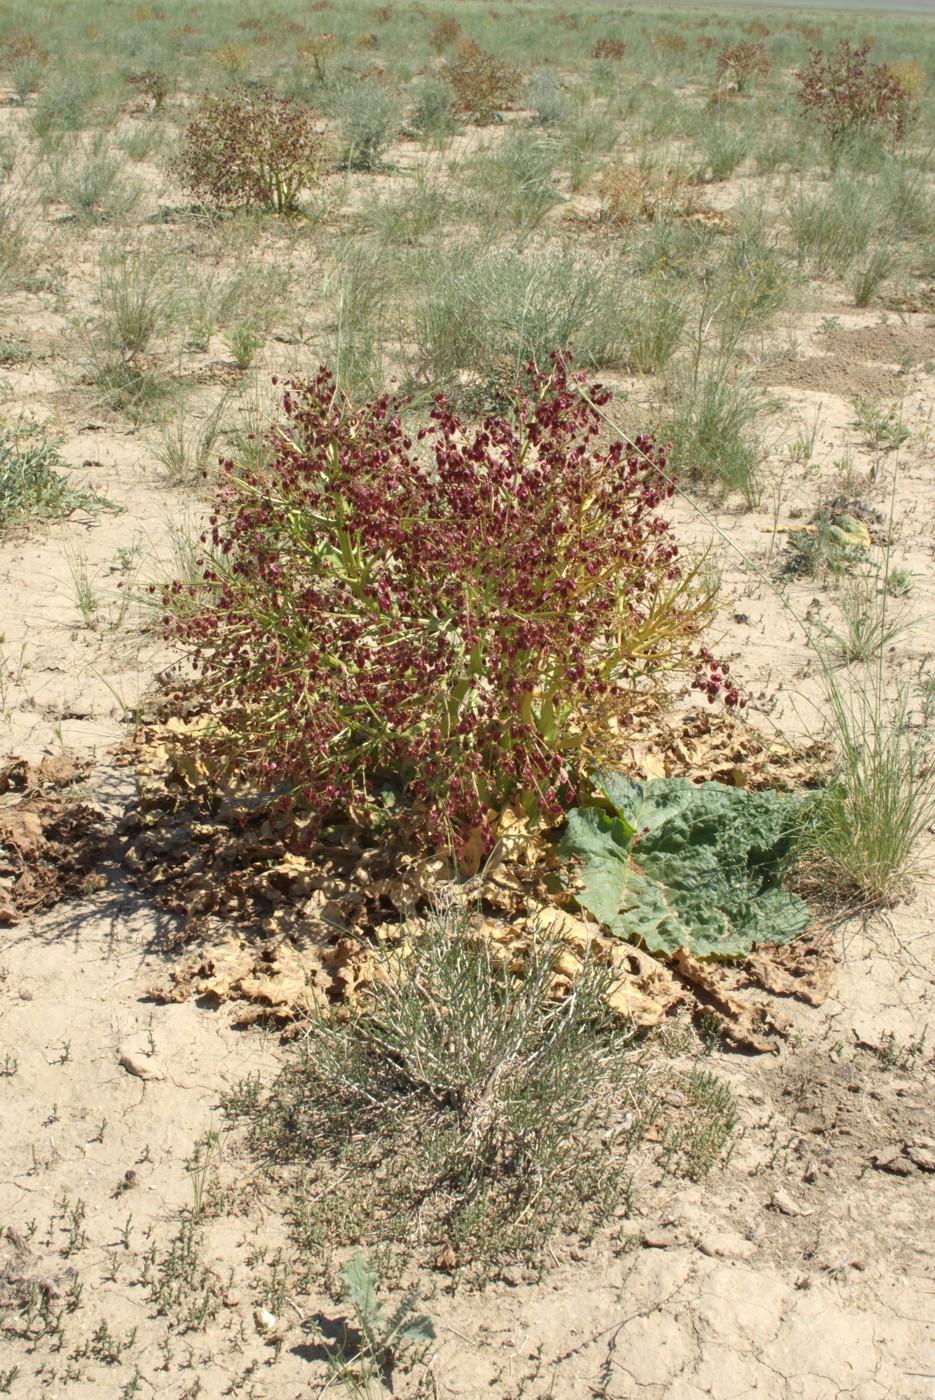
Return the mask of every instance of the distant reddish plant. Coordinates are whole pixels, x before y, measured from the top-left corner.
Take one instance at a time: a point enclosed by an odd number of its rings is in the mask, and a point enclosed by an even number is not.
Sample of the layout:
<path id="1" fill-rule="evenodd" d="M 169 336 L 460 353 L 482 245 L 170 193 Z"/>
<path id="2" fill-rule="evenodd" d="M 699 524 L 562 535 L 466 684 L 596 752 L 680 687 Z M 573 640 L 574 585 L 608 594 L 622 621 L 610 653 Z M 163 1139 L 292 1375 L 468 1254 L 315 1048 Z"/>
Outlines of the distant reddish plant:
<path id="1" fill-rule="evenodd" d="M 33 62 L 43 67 L 49 60 L 49 53 L 32 34 L 16 31 L 0 43 L 0 49 L 6 62 L 13 64 L 25 62 Z"/>
<path id="2" fill-rule="evenodd" d="M 712 598 L 700 566 L 686 565 L 660 507 L 672 493 L 664 451 L 645 438 L 607 442 L 600 410 L 611 393 L 578 377 L 558 355 L 544 374 L 531 364 L 508 417 L 489 417 L 473 429 L 438 398 L 426 424 L 410 437 L 397 406 L 384 397 L 354 409 L 324 367 L 312 382 L 288 384 L 284 397 L 285 423 L 271 432 L 262 469 L 228 462 L 214 507 L 199 586 L 177 583 L 165 594 L 167 631 L 191 648 L 205 696 L 220 725 L 218 745 L 266 788 L 309 810 L 313 826 L 343 813 L 365 820 L 383 790 L 403 795 L 437 844 L 491 848 L 495 817 L 510 804 L 533 820 L 561 818 L 592 763 L 609 760 L 618 731 L 670 671 L 686 673 L 709 697 L 739 703 L 727 670 L 697 645 L 711 617 Z"/>
<path id="3" fill-rule="evenodd" d="M 886 65 L 869 63 L 867 45 L 852 50 L 849 41 L 842 39 L 833 53 L 813 50 L 807 65 L 796 74 L 799 87 L 798 97 L 802 109 L 820 123 L 833 144 L 858 133 L 881 135 L 895 144 L 902 140 L 917 113 L 917 105 L 893 69 Z"/>
<path id="4" fill-rule="evenodd" d="M 652 46 L 660 52 L 675 56 L 684 54 L 688 47 L 687 41 L 683 35 L 670 31 L 659 31 L 652 36 Z"/>
<path id="5" fill-rule="evenodd" d="M 435 51 L 440 52 L 448 47 L 452 47 L 459 43 L 464 37 L 461 24 L 452 16 L 439 18 L 433 25 L 429 37 L 431 46 Z"/>
<path id="6" fill-rule="evenodd" d="M 595 43 L 592 49 L 592 58 L 599 60 L 607 60 L 620 61 L 625 57 L 626 45 L 622 40 L 615 38 L 600 38 Z"/>
<path id="7" fill-rule="evenodd" d="M 769 73 L 770 63 L 763 43 L 746 40 L 732 46 L 725 46 L 718 55 L 717 64 L 718 81 L 722 85 L 733 85 L 739 93 L 746 93 L 755 77 L 764 77 Z"/>
<path id="8" fill-rule="evenodd" d="M 126 79 L 127 85 L 134 88 L 152 103 L 152 111 L 161 112 L 169 93 L 170 84 L 167 75 L 149 69 L 142 72 L 129 74 Z"/>
<path id="9" fill-rule="evenodd" d="M 457 60 L 448 69 L 445 74 L 454 92 L 456 109 L 469 116 L 478 124 L 486 124 L 492 121 L 498 111 L 508 110 L 513 107 L 523 85 L 523 76 L 519 71 L 505 64 L 470 40 L 460 43 Z"/>
<path id="10" fill-rule="evenodd" d="M 241 88 L 229 93 L 205 94 L 185 129 L 177 166 L 183 184 L 205 202 L 218 208 L 265 207 L 281 213 L 293 207 L 302 189 L 316 182 L 322 161 L 322 139 L 317 130 L 311 110 L 290 99 Z"/>

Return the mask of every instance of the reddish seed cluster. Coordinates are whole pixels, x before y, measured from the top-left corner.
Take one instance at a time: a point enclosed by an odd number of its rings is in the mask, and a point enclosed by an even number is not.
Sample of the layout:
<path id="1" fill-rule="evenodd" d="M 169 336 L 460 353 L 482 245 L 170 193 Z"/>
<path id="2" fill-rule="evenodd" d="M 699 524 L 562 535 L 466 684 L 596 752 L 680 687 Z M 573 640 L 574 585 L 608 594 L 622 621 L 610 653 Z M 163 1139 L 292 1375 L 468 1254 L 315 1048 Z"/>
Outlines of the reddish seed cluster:
<path id="1" fill-rule="evenodd" d="M 663 451 L 649 441 L 601 443 L 600 408 L 611 393 L 572 374 L 565 359 L 555 356 L 546 374 L 530 365 L 510 417 L 489 417 L 471 429 L 440 398 L 413 442 L 400 417 L 405 408 L 384 397 L 355 410 L 324 368 L 311 383 L 291 382 L 284 395 L 285 424 L 270 433 L 271 461 L 255 471 L 228 464 L 212 518 L 201 589 L 175 584 L 167 595 L 167 629 L 193 648 L 206 690 L 238 756 L 269 788 L 287 787 L 322 820 L 336 809 L 364 816 L 373 793 L 387 783 L 407 793 L 440 843 L 481 831 L 489 844 L 488 813 L 518 798 L 531 814 L 558 815 L 571 801 L 583 768 L 607 743 L 611 718 L 627 724 L 636 695 L 671 669 L 693 670 L 710 603 L 680 568 L 677 545 L 658 507 L 672 494 Z M 723 667 L 707 679 L 735 704 Z"/>
<path id="2" fill-rule="evenodd" d="M 868 63 L 869 45 L 852 49 L 848 40 L 842 40 L 832 54 L 813 49 L 807 65 L 797 73 L 799 105 L 817 119 L 833 142 L 857 132 L 878 131 L 897 143 L 903 139 L 911 122 L 917 114 L 917 106 L 892 69 L 886 65 Z"/>
<path id="3" fill-rule="evenodd" d="M 727 708 L 743 709 L 748 702 L 741 697 L 737 686 L 730 674 L 730 665 L 725 662 L 719 662 L 707 648 L 703 646 L 699 650 L 699 656 L 702 663 L 696 671 L 691 687 L 704 693 L 709 703 L 713 703 L 720 697 Z"/>

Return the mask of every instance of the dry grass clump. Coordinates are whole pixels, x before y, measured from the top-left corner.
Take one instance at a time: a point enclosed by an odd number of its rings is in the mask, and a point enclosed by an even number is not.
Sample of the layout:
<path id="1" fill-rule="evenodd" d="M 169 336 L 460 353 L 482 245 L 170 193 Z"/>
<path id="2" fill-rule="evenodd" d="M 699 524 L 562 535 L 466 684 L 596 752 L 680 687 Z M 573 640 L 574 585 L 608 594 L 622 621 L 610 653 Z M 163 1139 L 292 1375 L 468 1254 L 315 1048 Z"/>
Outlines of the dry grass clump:
<path id="1" fill-rule="evenodd" d="M 917 101 L 922 95 L 928 82 L 928 73 L 914 58 L 900 63 L 888 65 L 889 71 L 900 87 L 912 100 Z"/>
<path id="2" fill-rule="evenodd" d="M 696 192 L 689 177 L 681 171 L 668 169 L 655 171 L 627 161 L 605 165 L 598 180 L 597 191 L 601 201 L 603 219 L 620 227 L 628 227 L 640 221 L 652 221 L 660 217 L 673 218 L 686 218 L 697 212 L 699 206 Z"/>

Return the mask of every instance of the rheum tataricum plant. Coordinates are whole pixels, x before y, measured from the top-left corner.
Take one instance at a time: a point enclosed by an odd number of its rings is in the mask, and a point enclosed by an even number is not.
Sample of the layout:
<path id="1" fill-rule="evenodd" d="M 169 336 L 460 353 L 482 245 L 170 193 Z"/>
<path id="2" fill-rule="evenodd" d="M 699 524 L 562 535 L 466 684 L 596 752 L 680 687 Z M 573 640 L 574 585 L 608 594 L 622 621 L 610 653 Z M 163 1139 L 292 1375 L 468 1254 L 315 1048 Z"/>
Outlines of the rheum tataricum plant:
<path id="1" fill-rule="evenodd" d="M 311 110 L 292 99 L 242 87 L 229 92 L 203 94 L 184 131 L 177 170 L 184 185 L 205 202 L 219 208 L 268 208 L 280 213 L 293 209 L 302 190 L 316 183 L 322 162 L 322 141 Z"/>
<path id="2" fill-rule="evenodd" d="M 918 114 L 918 106 L 896 72 L 887 65 L 868 63 L 868 45 L 852 49 L 847 39 L 841 41 L 832 53 L 811 50 L 809 62 L 797 73 L 799 106 L 817 120 L 833 144 L 858 134 L 883 136 L 895 144 L 903 139 L 911 123 Z"/>
<path id="3" fill-rule="evenodd" d="M 439 843 L 492 842 L 492 822 L 511 803 L 533 820 L 560 818 L 590 764 L 612 757 L 614 732 L 630 722 L 636 701 L 671 671 L 693 672 L 697 687 L 737 703 L 736 689 L 697 642 L 711 616 L 712 599 L 699 565 L 685 565 L 660 507 L 672 492 L 663 451 L 648 440 L 605 442 L 599 411 L 611 394 L 574 374 L 558 356 L 545 374 L 531 365 L 509 414 L 469 428 L 438 398 L 427 425 L 410 437 L 397 406 L 384 397 L 354 409 L 324 367 L 311 383 L 290 382 L 284 395 L 285 422 L 270 433 L 268 460 L 257 470 L 226 463 L 202 566 L 205 587 L 174 585 L 167 595 L 167 627 L 190 646 L 225 746 L 266 789 L 284 792 L 322 821 L 342 812 L 365 818 L 374 794 L 387 786 L 404 796 Z"/>

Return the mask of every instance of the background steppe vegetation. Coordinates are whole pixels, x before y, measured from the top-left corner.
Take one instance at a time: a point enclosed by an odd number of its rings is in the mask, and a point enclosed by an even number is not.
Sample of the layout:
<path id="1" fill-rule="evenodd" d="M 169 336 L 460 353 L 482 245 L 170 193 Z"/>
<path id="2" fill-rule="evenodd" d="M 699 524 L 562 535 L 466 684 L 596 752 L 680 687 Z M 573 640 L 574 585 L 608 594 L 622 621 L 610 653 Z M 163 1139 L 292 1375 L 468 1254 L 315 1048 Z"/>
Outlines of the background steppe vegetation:
<path id="1" fill-rule="evenodd" d="M 820 1335 L 850 1339 L 812 1362 L 836 1393 L 924 1395 L 926 1319 L 912 1311 L 932 1209 L 930 841 L 935 823 L 931 406 L 935 380 L 935 21 L 912 13 L 551 3 L 127 3 L 36 5 L 5 0 L 0 9 L 0 751 L 29 760 L 0 770 L 0 1160 L 0 1395 L 357 1395 L 725 1395 L 786 1384 Z M 325 728 L 318 713 L 284 745 L 281 678 L 310 673 L 307 637 L 275 591 L 268 508 L 294 452 L 282 387 L 330 367 L 347 443 L 362 431 L 396 469 L 401 456 L 373 401 L 388 393 L 417 444 L 439 393 L 452 407 L 428 518 L 419 518 L 419 445 L 392 485 L 420 525 L 378 586 L 410 608 L 403 746 L 372 737 L 318 656 L 315 689 L 351 777 L 334 789 L 353 813 L 378 791 L 380 840 L 398 819 L 403 751 L 442 848 L 472 806 L 427 759 L 426 713 L 466 773 L 477 744 L 449 692 L 424 680 L 439 654 L 416 625 L 441 590 L 418 572 L 426 548 L 444 573 L 444 512 L 460 499 L 460 445 L 517 428 L 516 384 L 568 351 L 588 386 L 594 450 L 654 435 L 679 491 L 649 489 L 637 515 L 650 538 L 663 502 L 683 564 L 643 553 L 648 608 L 610 584 L 599 604 L 624 632 L 579 679 L 592 711 L 560 711 L 562 680 L 547 645 L 601 644 L 593 603 L 555 627 L 523 561 L 545 558 L 582 596 L 600 561 L 646 545 L 619 510 L 593 511 L 574 553 L 564 532 L 580 482 L 564 439 L 522 522 L 496 494 L 469 502 L 484 626 L 460 625 L 453 654 L 507 699 L 488 714 L 480 791 L 496 822 L 458 848 L 467 873 L 500 835 L 509 860 L 492 892 L 458 886 L 441 855 L 395 849 L 385 869 L 371 840 L 342 826 L 318 865 L 259 821 L 248 784 L 215 800 L 220 762 L 186 705 L 155 729 L 145 696 L 179 656 L 162 621 L 231 661 L 214 699 L 266 774 L 290 781 Z M 581 888 L 570 939 L 545 915 L 556 881 L 530 874 L 544 846 L 534 820 L 577 798 L 604 720 L 634 773 L 680 801 L 679 777 L 760 786 L 772 780 L 753 754 L 774 743 L 779 780 L 817 785 L 767 851 L 739 843 L 745 878 L 759 879 L 780 847 L 795 917 L 809 899 L 820 918 L 805 941 L 724 967 L 593 939 L 599 898 Z M 15 804 L 33 799 L 38 759 L 102 758 L 128 735 L 125 762 L 71 772 L 73 802 L 117 827 L 126 866 L 68 868 L 73 901 L 23 920 L 10 901 L 41 911 L 35 825 L 9 826 Z M 383 500 L 370 465 L 359 475 L 359 534 L 344 532 L 345 471 L 323 491 L 352 599 L 354 663 L 389 643 L 357 622 L 371 613 Z M 323 557 L 287 480 L 276 532 L 315 616 Z M 219 547 L 251 528 L 238 574 L 252 615 L 214 612 L 224 567 L 200 536 L 220 510 Z M 508 720 L 515 675 L 539 647 L 533 781 Z M 690 682 L 743 701 L 746 730 L 691 717 Z M 629 854 L 645 823 L 598 791 L 599 825 Z M 320 964 L 300 961 L 309 920 L 330 949 Z M 297 1024 L 298 1044 L 282 1045 L 245 1023 Z M 48 843 L 85 848 L 45 807 Z M 641 707 L 649 692 L 669 698 L 673 730 Z M 821 100 L 844 40 L 840 101 Z M 628 469 L 635 484 L 654 451 L 642 439 Z M 625 682 L 617 707 L 595 697 L 608 679 Z M 526 606 L 522 647 L 500 645 Z M 818 767 L 792 755 L 820 741 Z M 782 1050 L 747 1062 L 737 1047 Z"/>

